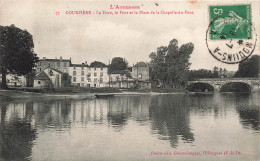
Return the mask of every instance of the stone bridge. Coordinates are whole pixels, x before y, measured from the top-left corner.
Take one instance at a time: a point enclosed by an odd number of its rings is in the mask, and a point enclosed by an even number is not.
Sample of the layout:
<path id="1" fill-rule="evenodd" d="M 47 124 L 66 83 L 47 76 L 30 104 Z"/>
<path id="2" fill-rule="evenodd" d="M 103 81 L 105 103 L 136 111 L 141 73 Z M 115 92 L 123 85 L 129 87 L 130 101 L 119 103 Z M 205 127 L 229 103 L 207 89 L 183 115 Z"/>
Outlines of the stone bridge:
<path id="1" fill-rule="evenodd" d="M 211 85 L 214 89 L 214 92 L 219 92 L 224 85 L 230 83 L 242 83 L 246 84 L 251 92 L 255 92 L 260 90 L 260 78 L 204 78 L 202 79 L 198 79 L 194 81 L 188 81 L 188 86 L 195 83 L 203 83 Z"/>

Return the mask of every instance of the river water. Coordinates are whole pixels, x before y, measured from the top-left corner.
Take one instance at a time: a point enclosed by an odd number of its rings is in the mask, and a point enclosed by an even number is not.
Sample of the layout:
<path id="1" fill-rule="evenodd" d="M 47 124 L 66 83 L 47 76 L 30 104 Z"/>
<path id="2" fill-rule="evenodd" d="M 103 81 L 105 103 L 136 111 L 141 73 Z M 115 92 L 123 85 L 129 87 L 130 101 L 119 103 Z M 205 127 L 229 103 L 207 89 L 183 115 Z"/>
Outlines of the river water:
<path id="1" fill-rule="evenodd" d="M 1 100 L 0 105 L 0 160 L 7 161 L 12 160 L 53 161 L 94 161 L 109 160 L 113 161 L 164 160 L 182 160 L 186 161 L 201 160 L 235 160 L 248 161 L 259 160 L 260 153 L 260 134 L 259 111 L 260 93 L 253 93 L 251 94 L 229 94 L 195 95 L 179 94 L 151 95 L 119 95 L 112 98 L 107 98 L 101 99 L 92 98 L 81 100 L 58 99 L 34 100 Z"/>

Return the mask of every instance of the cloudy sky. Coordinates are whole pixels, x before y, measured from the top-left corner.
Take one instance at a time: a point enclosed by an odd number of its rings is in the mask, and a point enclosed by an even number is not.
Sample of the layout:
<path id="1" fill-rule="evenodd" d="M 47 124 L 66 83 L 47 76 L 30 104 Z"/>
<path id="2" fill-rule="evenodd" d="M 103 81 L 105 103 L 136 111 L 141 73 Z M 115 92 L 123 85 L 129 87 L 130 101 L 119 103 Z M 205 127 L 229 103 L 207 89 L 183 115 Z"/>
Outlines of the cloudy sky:
<path id="1" fill-rule="evenodd" d="M 141 61 L 149 61 L 149 54 L 157 49 L 157 47 L 164 45 L 168 45 L 169 41 L 175 38 L 179 41 L 179 45 L 190 42 L 196 45 L 190 60 L 192 64 L 190 69 L 198 69 L 202 68 L 211 69 L 216 66 L 233 70 L 237 70 L 237 65 L 230 65 L 224 64 L 215 59 L 208 51 L 205 40 L 208 23 L 208 13 L 207 8 L 209 4 L 217 4 L 218 1 L 165 1 L 156 1 L 157 6 L 154 1 L 131 1 L 127 0 L 115 1 L 80 1 L 70 0 L 66 1 L 52 0 L 0 0 L 0 25 L 4 26 L 13 24 L 17 27 L 28 30 L 33 36 L 35 47 L 35 51 L 39 57 L 56 58 L 62 57 L 67 59 L 71 57 L 73 63 L 81 63 L 86 61 L 89 63 L 96 60 L 101 61 L 107 64 L 114 57 L 124 57 L 129 63 L 129 65 Z M 91 11 L 95 13 L 98 11 L 107 11 L 112 12 L 120 10 L 110 10 L 109 5 L 134 6 L 139 6 L 142 8 L 133 11 L 160 11 L 193 11 L 194 14 L 170 15 L 154 14 L 156 15 L 103 15 L 92 14 L 90 15 L 66 15 L 65 11 Z M 250 1 L 246 3 L 252 3 L 252 13 L 253 21 L 257 33 L 260 34 L 260 12 L 260 2 L 256 0 Z M 259 43 L 259 35 L 257 45 L 254 54 L 260 54 Z M 242 3 L 240 1 L 236 1 L 235 3 Z M 232 0 L 227 3 L 234 3 Z M 55 14 L 60 11 L 60 15 Z M 131 11 L 129 10 L 121 10 L 124 11 Z"/>

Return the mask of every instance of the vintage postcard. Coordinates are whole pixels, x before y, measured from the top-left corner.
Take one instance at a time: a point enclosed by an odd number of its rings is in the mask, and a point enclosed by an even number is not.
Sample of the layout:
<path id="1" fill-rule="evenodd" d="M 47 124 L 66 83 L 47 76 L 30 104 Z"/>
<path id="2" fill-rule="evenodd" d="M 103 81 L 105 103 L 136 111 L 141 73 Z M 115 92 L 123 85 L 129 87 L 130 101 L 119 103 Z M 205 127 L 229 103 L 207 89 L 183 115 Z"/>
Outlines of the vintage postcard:
<path id="1" fill-rule="evenodd" d="M 0 161 L 171 161 L 217 161 L 260 161 L 260 45 L 260 0 L 167 0 L 121 0 L 115 1 L 97 0 L 0 0 Z"/>

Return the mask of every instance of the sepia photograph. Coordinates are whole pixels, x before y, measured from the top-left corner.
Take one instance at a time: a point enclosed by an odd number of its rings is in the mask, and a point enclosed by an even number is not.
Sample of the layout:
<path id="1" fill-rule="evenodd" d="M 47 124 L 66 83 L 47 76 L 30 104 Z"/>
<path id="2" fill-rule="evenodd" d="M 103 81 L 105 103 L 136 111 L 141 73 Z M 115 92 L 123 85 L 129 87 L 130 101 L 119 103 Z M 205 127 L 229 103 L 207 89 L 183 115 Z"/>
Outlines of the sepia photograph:
<path id="1" fill-rule="evenodd" d="M 260 8 L 260 0 L 167 0 L 113 0 L 0 0 L 0 161 L 173 161 L 260 161 L 260 155 Z"/>

